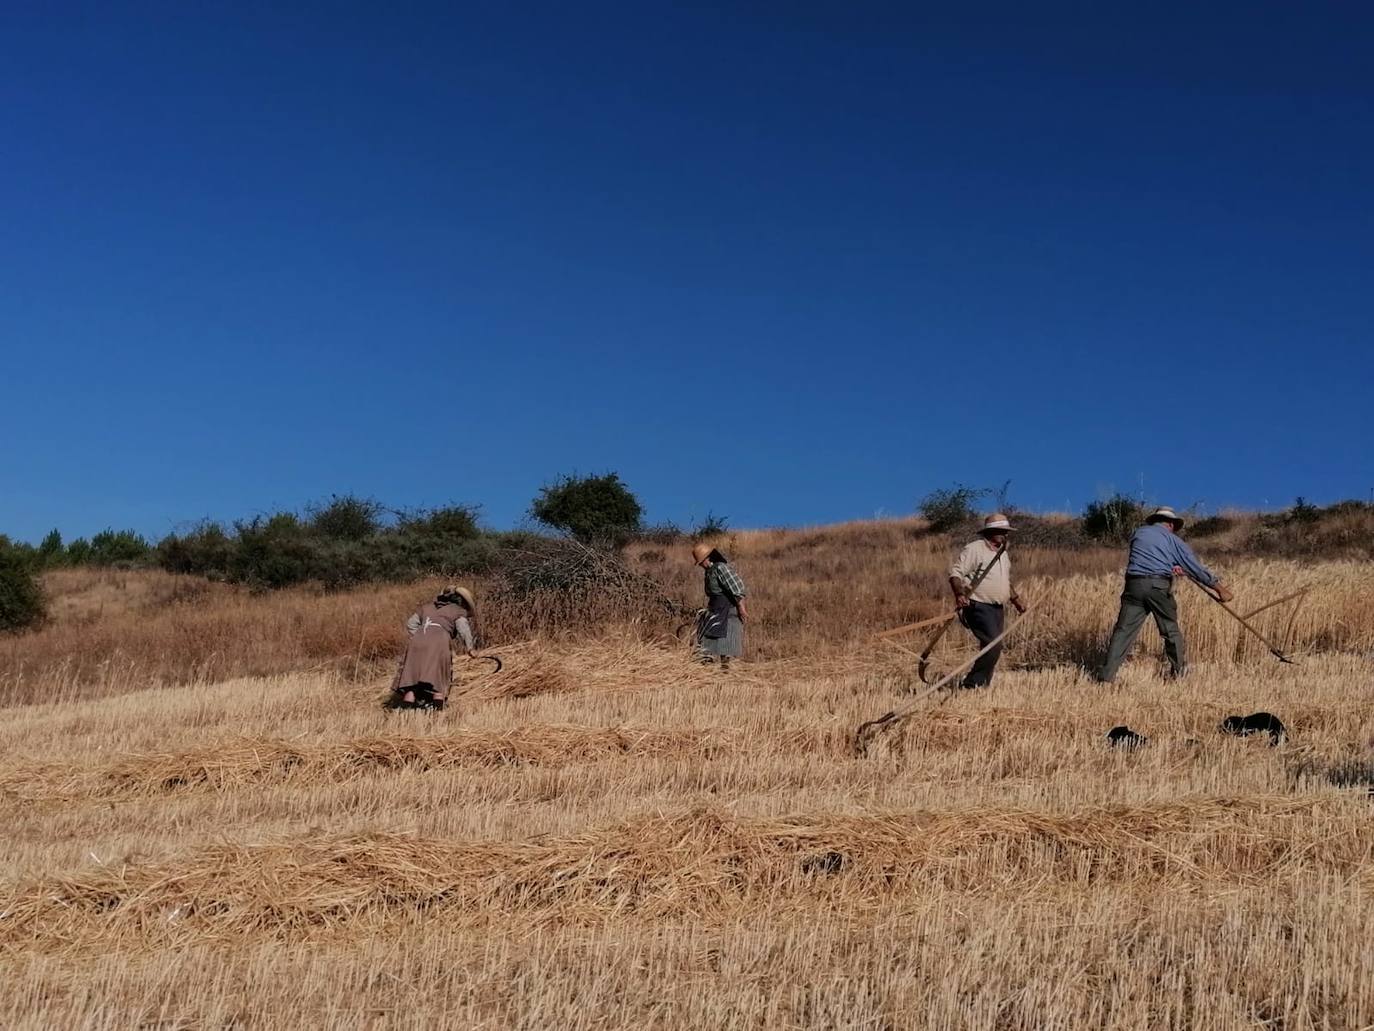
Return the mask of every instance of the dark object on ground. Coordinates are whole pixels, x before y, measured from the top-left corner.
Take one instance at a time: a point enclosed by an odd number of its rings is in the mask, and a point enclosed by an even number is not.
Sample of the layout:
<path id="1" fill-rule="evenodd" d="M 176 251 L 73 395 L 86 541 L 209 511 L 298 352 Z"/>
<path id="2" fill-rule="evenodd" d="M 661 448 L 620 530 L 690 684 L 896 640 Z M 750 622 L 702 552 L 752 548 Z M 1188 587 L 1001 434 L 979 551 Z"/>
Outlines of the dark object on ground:
<path id="1" fill-rule="evenodd" d="M 835 851 L 830 851 L 822 854 L 808 857 L 801 862 L 801 869 L 806 873 L 820 873 L 831 875 L 838 873 L 844 867 L 846 860 L 844 855 Z"/>
<path id="2" fill-rule="evenodd" d="M 1113 727 L 1106 736 L 1111 747 L 1138 748 L 1148 743 L 1148 738 L 1135 732 L 1125 725 Z"/>
<path id="3" fill-rule="evenodd" d="M 1246 736 L 1262 733 L 1268 734 L 1271 739 L 1271 745 L 1277 745 L 1284 740 L 1287 734 L 1286 728 L 1279 718 L 1270 713 L 1262 711 L 1245 716 L 1229 716 L 1220 724 L 1220 732 L 1240 736 Z"/>
<path id="4" fill-rule="evenodd" d="M 1325 779 L 1331 784 L 1338 787 L 1364 787 L 1369 797 L 1374 798 L 1374 763 L 1356 760 L 1349 760 L 1328 767 L 1325 772 Z"/>

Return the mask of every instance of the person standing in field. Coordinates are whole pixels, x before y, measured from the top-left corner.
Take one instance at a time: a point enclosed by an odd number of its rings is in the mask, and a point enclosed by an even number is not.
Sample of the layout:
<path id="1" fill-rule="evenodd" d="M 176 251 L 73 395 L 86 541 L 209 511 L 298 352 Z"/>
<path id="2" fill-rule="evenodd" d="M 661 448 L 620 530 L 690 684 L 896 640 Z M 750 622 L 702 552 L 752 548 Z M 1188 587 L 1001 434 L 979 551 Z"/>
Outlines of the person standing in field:
<path id="1" fill-rule="evenodd" d="M 699 543 L 692 548 L 692 556 L 695 564 L 703 568 L 707 606 L 697 624 L 697 646 L 706 662 L 719 657 L 723 671 L 728 671 L 731 659 L 743 655 L 744 625 L 748 618 L 746 600 L 747 589 L 742 578 L 731 566 L 723 553 L 707 544 Z"/>
<path id="2" fill-rule="evenodd" d="M 982 649 L 1005 631 L 1005 605 L 1010 602 L 1021 613 L 1026 607 L 1012 585 L 1010 563 L 1006 548 L 1010 533 L 1014 530 L 1005 514 L 998 512 L 986 517 L 978 538 L 964 547 L 950 569 L 949 580 L 961 623 L 973 633 Z M 999 644 L 980 656 L 962 680 L 961 687 L 972 688 L 989 686 L 1003 647 Z"/>
<path id="3" fill-rule="evenodd" d="M 474 655 L 476 611 L 474 595 L 467 588 L 451 584 L 444 587 L 433 601 L 424 603 L 406 620 L 405 628 L 409 636 L 404 659 L 393 686 L 393 706 L 397 708 L 429 710 L 444 710 L 452 679 L 452 656 L 449 643 L 458 640 L 468 656 Z"/>
<path id="4" fill-rule="evenodd" d="M 1105 661 L 1095 678 L 1101 683 L 1111 683 L 1148 615 L 1152 615 L 1164 641 L 1165 653 L 1170 663 L 1172 678 L 1181 677 L 1186 670 L 1185 640 L 1178 619 L 1176 599 L 1173 594 L 1174 577 L 1185 575 L 1214 590 L 1223 601 L 1230 601 L 1233 595 L 1223 582 L 1201 563 L 1187 543 L 1177 536 L 1185 522 L 1170 507 L 1159 507 L 1132 535 L 1119 614 L 1109 642 Z"/>

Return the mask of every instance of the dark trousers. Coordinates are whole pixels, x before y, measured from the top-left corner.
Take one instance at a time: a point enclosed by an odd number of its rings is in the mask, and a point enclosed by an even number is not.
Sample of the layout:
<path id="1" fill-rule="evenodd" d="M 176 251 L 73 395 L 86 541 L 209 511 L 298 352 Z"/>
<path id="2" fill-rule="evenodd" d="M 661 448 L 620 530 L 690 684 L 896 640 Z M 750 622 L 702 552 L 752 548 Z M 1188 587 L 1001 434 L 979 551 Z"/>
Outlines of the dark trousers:
<path id="1" fill-rule="evenodd" d="M 1105 661 L 1098 675 L 1098 681 L 1110 682 L 1115 676 L 1148 616 L 1153 616 L 1164 642 L 1165 652 L 1175 677 L 1182 675 L 1186 666 L 1185 645 L 1177 614 L 1177 604 L 1172 592 L 1172 578 L 1164 576 L 1127 576 L 1121 599 L 1120 612 L 1111 636 Z"/>
<path id="2" fill-rule="evenodd" d="M 961 612 L 961 622 L 972 632 L 981 648 L 1003 633 L 1005 626 L 1005 611 L 1002 605 L 972 601 Z M 966 688 L 984 687 L 990 685 L 996 665 L 1002 652 L 1002 644 L 999 643 L 976 661 L 962 681 L 962 686 Z"/>

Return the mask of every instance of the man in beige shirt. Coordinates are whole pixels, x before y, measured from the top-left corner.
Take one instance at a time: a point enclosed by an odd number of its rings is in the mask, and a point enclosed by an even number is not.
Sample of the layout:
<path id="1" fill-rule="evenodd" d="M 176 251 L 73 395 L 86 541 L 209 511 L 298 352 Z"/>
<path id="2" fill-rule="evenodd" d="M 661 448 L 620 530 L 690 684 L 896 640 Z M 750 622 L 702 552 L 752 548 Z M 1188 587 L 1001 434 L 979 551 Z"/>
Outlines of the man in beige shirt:
<path id="1" fill-rule="evenodd" d="M 979 538 L 966 545 L 950 569 L 949 580 L 961 621 L 975 636 L 981 649 L 1005 631 L 1005 606 L 1009 601 L 1021 613 L 1025 607 L 1011 583 L 1010 560 L 1005 547 L 1012 527 L 1004 513 L 994 513 L 986 517 Z M 1000 643 L 979 658 L 963 679 L 961 687 L 968 688 L 989 686 L 1002 649 Z"/>

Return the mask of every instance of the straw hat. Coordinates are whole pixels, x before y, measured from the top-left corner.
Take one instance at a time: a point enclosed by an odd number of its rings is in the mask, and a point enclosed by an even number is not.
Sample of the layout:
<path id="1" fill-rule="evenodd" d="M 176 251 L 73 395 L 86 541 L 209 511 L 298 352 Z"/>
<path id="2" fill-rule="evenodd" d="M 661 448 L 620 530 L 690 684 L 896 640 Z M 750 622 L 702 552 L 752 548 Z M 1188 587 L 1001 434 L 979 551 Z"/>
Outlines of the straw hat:
<path id="1" fill-rule="evenodd" d="M 1146 524 L 1153 524 L 1162 521 L 1168 521 L 1172 523 L 1176 529 L 1181 529 L 1184 524 L 1184 519 L 1178 516 L 1173 509 L 1167 506 L 1161 506 L 1148 516 L 1146 520 Z"/>
<path id="2" fill-rule="evenodd" d="M 471 590 L 463 586 L 452 584 L 447 584 L 440 593 L 438 597 L 459 597 L 465 602 L 469 610 L 475 612 L 476 608 L 475 597 Z"/>
<path id="3" fill-rule="evenodd" d="M 1011 526 L 1007 516 L 1004 513 L 996 512 L 987 516 L 984 520 L 983 526 L 979 533 L 984 533 L 1001 531 L 1008 532 L 1014 532 L 1015 528 Z"/>
<path id="4" fill-rule="evenodd" d="M 699 565 L 713 550 L 711 546 L 705 543 L 696 543 L 693 547 L 691 552 L 695 563 Z"/>

